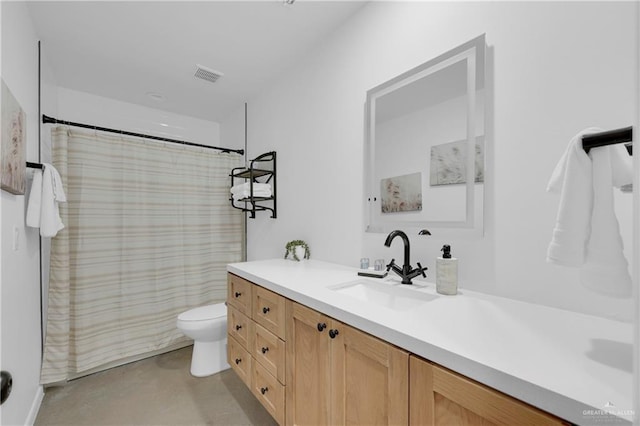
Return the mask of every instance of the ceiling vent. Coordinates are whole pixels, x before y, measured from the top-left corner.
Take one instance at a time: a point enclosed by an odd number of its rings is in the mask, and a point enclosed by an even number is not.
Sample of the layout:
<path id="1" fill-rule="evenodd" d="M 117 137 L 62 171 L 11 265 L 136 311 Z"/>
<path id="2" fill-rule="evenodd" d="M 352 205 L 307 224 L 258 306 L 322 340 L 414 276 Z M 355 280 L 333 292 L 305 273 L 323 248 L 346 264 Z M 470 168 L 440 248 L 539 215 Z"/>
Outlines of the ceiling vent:
<path id="1" fill-rule="evenodd" d="M 218 79 L 224 75 L 223 73 L 211 69 L 198 64 L 196 64 L 196 71 L 194 75 L 196 77 L 212 83 L 215 83 Z"/>

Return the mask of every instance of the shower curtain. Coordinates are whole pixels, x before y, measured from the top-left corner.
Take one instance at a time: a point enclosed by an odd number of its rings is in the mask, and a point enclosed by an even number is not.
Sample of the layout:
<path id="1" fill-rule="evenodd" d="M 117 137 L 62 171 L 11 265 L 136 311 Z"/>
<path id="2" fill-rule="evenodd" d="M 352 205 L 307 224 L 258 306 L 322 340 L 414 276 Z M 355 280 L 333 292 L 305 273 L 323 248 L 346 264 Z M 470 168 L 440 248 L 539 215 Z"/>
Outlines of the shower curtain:
<path id="1" fill-rule="evenodd" d="M 229 205 L 228 171 L 243 164 L 241 155 L 199 148 L 58 127 L 52 130 L 53 162 L 63 180 L 68 202 L 59 206 L 64 228 L 52 241 L 47 326 L 41 378 L 42 385 L 62 382 L 121 360 L 175 346 L 188 341 L 176 328 L 176 317 L 187 309 L 226 300 L 226 264 L 242 259 L 243 217 Z"/>

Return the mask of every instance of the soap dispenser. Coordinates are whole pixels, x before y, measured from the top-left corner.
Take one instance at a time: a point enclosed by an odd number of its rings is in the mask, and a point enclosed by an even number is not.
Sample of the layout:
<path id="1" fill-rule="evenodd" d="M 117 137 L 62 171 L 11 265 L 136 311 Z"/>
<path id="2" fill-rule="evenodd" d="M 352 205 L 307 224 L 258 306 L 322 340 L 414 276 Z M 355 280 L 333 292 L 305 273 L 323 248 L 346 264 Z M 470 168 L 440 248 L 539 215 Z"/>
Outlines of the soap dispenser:
<path id="1" fill-rule="evenodd" d="M 450 252 L 451 248 L 450 245 L 443 245 L 441 251 L 443 252 L 442 256 L 436 259 L 436 291 L 441 294 L 448 295 L 453 295 L 457 294 L 458 280 L 458 259 L 452 257 Z"/>

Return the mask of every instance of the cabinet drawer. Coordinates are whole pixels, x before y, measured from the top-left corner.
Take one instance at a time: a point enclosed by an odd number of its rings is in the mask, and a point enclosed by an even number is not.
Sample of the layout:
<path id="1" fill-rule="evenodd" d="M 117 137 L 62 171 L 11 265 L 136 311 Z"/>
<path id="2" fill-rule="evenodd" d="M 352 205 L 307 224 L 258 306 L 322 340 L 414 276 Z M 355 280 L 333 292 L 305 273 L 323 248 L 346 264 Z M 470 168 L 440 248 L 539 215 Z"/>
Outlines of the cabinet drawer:
<path id="1" fill-rule="evenodd" d="M 251 389 L 252 387 L 252 369 L 253 361 L 248 351 L 243 348 L 234 338 L 231 337 L 227 339 L 227 358 L 228 363 L 246 385 Z"/>
<path id="2" fill-rule="evenodd" d="M 253 321 L 236 309 L 231 306 L 228 306 L 227 315 L 228 316 L 227 323 L 227 329 L 228 335 L 232 337 L 247 351 L 251 351 L 253 347 L 254 325 Z"/>
<path id="3" fill-rule="evenodd" d="M 253 317 L 254 321 L 273 333 L 281 339 L 285 339 L 285 298 L 261 287 L 255 286 L 253 296 Z"/>
<path id="4" fill-rule="evenodd" d="M 258 363 L 260 363 L 271 375 L 275 376 L 280 383 L 285 384 L 285 342 L 269 331 L 256 323 L 253 340 L 253 350 L 252 355 Z"/>
<path id="5" fill-rule="evenodd" d="M 249 317 L 251 316 L 252 308 L 252 290 L 253 284 L 235 275 L 228 273 L 228 291 L 227 300 L 228 304 L 234 307 Z"/>
<path id="6" fill-rule="evenodd" d="M 280 425 L 284 424 L 284 413 L 285 406 L 284 401 L 284 386 L 278 382 L 276 378 L 267 372 L 261 364 L 255 362 L 253 365 L 253 393 L 272 416 Z"/>

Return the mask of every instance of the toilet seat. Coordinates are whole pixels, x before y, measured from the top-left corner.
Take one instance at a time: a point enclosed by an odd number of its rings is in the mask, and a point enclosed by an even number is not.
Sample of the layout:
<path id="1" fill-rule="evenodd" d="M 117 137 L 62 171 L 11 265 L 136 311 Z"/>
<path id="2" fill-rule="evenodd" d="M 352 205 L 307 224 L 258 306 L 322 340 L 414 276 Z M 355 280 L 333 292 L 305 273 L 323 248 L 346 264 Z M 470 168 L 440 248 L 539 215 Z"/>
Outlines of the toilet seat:
<path id="1" fill-rule="evenodd" d="M 178 321 L 206 321 L 222 317 L 226 317 L 227 312 L 226 305 L 223 303 L 208 305 L 191 309 L 182 313 L 178 317 Z"/>

